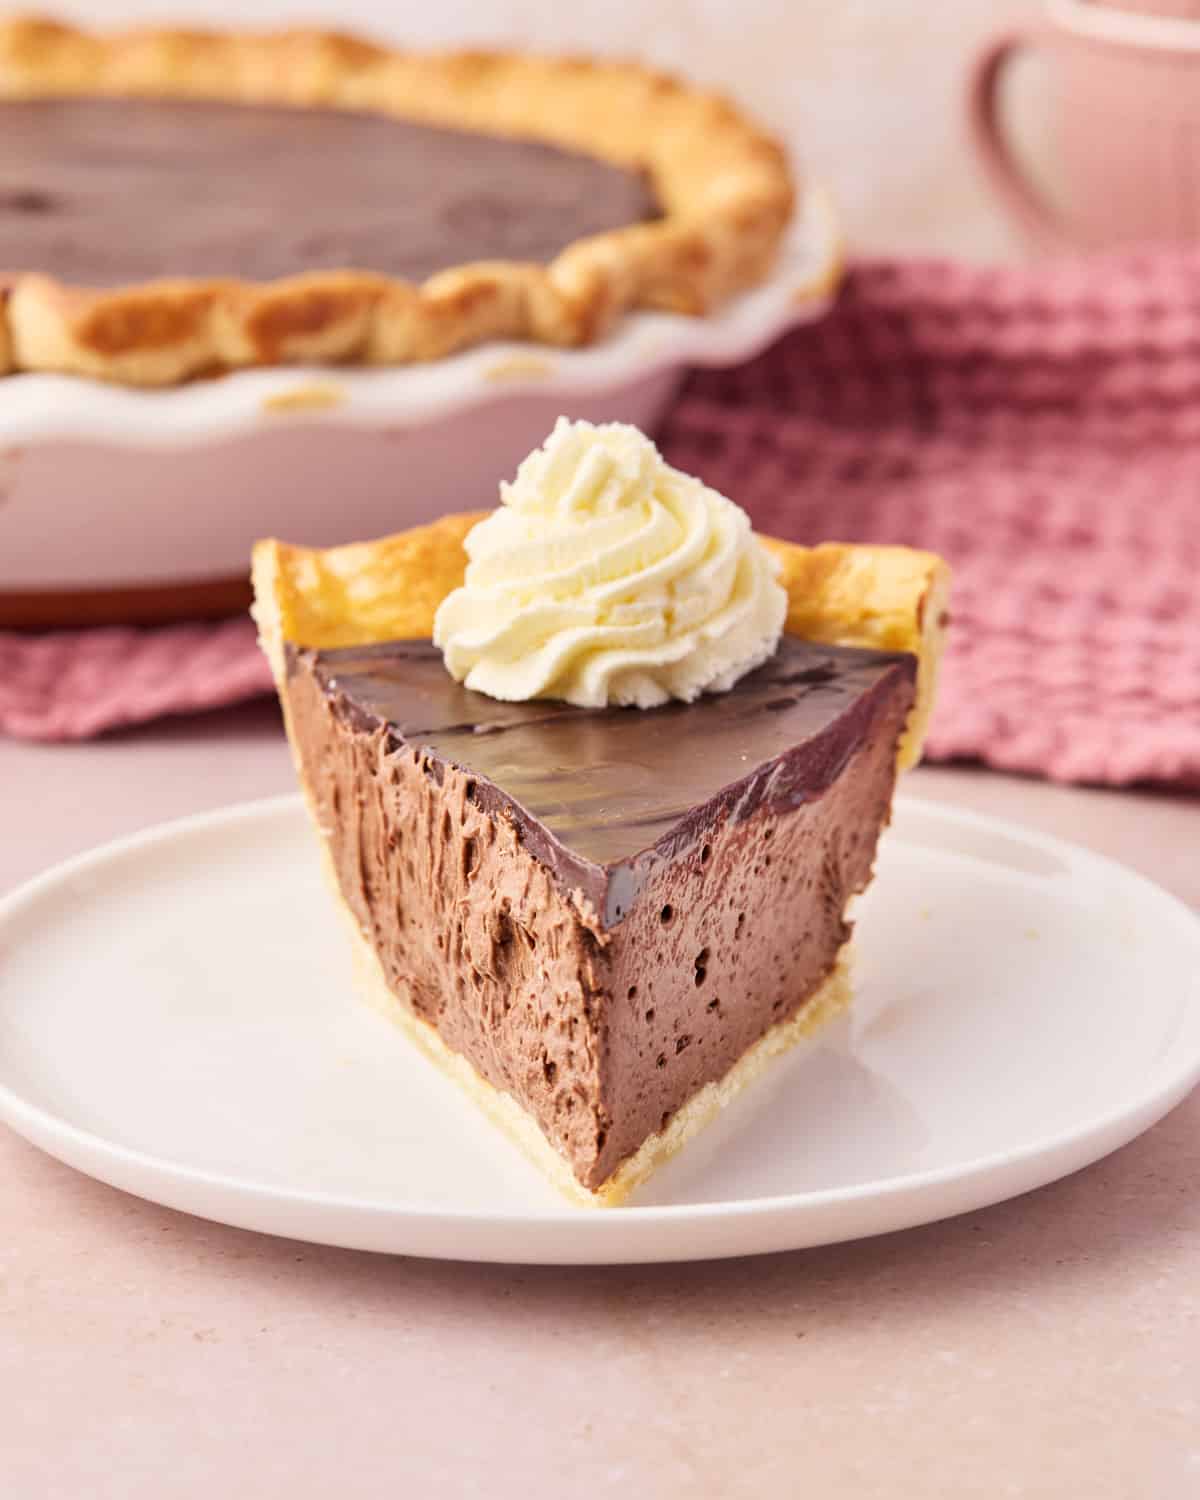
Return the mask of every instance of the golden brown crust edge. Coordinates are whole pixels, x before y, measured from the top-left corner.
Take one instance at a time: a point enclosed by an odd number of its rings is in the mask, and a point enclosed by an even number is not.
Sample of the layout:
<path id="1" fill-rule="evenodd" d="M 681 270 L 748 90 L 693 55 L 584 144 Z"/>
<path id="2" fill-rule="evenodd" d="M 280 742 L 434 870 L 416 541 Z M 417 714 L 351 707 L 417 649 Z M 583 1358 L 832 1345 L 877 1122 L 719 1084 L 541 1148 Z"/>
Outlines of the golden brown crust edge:
<path id="1" fill-rule="evenodd" d="M 495 338 L 527 339 L 563 347 L 593 342 L 625 311 L 641 307 L 701 314 L 727 296 L 762 279 L 770 268 L 794 206 L 791 175 L 782 148 L 723 99 L 634 64 L 487 52 L 409 55 L 334 33 L 300 30 L 258 35 L 158 29 L 99 36 L 32 16 L 0 21 L 0 99 L 56 95 L 172 96 L 375 109 L 424 122 L 538 139 L 623 165 L 649 168 L 665 217 L 576 242 L 547 266 L 493 261 L 443 271 L 419 286 L 377 275 L 347 271 L 321 272 L 264 283 L 177 280 L 103 291 L 70 287 L 38 273 L 16 275 L 0 310 L 0 371 L 58 370 L 135 385 L 167 385 L 219 370 L 299 361 L 392 364 L 428 360 Z"/>
<path id="2" fill-rule="evenodd" d="M 431 636 L 437 605 L 462 580 L 466 565 L 463 538 L 484 513 L 463 513 L 378 540 L 326 549 L 307 549 L 272 540 L 260 542 L 253 552 L 254 613 L 264 647 L 278 679 L 283 669 L 283 642 L 322 649 Z M 780 562 L 781 580 L 790 595 L 786 631 L 806 640 L 915 654 L 918 662 L 917 694 L 897 757 L 902 771 L 918 762 L 936 693 L 937 678 L 948 622 L 949 567 L 935 554 L 902 547 L 827 543 L 811 548 L 763 537 Z"/>

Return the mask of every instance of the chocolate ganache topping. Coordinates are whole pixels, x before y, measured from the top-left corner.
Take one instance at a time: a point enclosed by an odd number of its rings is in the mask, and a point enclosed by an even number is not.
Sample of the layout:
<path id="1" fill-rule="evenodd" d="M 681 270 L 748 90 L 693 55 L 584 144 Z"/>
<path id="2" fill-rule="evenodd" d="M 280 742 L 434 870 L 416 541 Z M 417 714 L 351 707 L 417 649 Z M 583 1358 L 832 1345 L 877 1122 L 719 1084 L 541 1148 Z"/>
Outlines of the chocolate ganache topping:
<path id="1" fill-rule="evenodd" d="M 455 265 L 490 259 L 547 262 L 574 240 L 658 216 L 659 207 L 641 175 L 548 145 L 422 125 L 375 113 L 186 100 L 80 98 L 0 101 L 0 273 L 39 271 L 80 285 L 111 286 L 164 277 L 271 279 L 318 269 L 359 269 L 417 281 Z"/>
<path id="2" fill-rule="evenodd" d="M 437 650 L 426 640 L 313 652 L 288 647 L 293 671 L 302 659 L 337 712 L 356 730 L 388 726 L 404 746 L 420 747 L 433 774 L 446 763 L 477 777 L 474 799 L 483 810 L 513 816 L 528 850 L 553 872 L 564 889 L 582 889 L 606 926 L 620 922 L 650 872 L 701 836 L 715 814 L 742 821 L 760 811 L 787 812 L 824 794 L 862 743 L 900 683 L 909 697 L 916 664 L 911 656 L 806 643 L 786 636 L 771 659 L 722 696 L 650 709 L 582 709 L 550 700 L 508 704 L 468 690 L 448 677 Z"/>

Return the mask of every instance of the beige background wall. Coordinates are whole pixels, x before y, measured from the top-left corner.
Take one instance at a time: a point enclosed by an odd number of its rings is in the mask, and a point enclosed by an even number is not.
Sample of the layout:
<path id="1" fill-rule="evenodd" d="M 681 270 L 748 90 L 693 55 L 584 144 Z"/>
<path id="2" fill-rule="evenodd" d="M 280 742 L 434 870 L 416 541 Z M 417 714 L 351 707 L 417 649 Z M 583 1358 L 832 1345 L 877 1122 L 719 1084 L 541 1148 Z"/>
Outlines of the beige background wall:
<path id="1" fill-rule="evenodd" d="M 1014 242 L 972 166 L 962 128 L 962 81 L 969 57 L 984 36 L 1007 22 L 1037 12 L 1036 0 L 599 0 L 290 0 L 195 0 L 183 5 L 164 0 L 61 0 L 55 9 L 78 20 L 189 18 L 264 25 L 295 19 L 324 20 L 422 44 L 462 39 L 638 54 L 733 91 L 789 139 L 799 158 L 833 185 L 857 245 L 866 249 L 943 250 L 984 257 L 1013 254 Z M 1014 112 L 1023 124 L 1020 134 L 1037 146 L 1042 109 L 1037 64 L 1013 78 Z"/>

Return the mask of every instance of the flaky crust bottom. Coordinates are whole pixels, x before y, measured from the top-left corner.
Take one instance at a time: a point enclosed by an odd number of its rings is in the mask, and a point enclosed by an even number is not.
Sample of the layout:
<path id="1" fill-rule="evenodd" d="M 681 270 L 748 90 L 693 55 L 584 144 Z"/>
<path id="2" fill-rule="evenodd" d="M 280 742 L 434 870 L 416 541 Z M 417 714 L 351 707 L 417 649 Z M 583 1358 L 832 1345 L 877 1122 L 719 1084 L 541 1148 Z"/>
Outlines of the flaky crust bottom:
<path id="1" fill-rule="evenodd" d="M 548 265 L 498 261 L 451 268 L 418 285 L 356 270 L 321 271 L 262 284 L 180 279 L 107 290 L 68 286 L 32 268 L 0 286 L 0 372 L 55 369 L 135 385 L 158 386 L 245 366 L 308 362 L 394 364 L 435 359 L 490 339 L 513 338 L 566 347 L 594 342 L 629 308 L 656 308 L 698 314 L 767 275 L 793 210 L 793 182 L 782 148 L 724 99 L 633 64 L 488 52 L 409 55 L 342 35 L 301 30 L 262 35 L 157 30 L 97 35 L 36 18 L 0 20 L 0 100 L 65 95 L 179 97 L 371 110 L 431 124 L 541 141 L 649 172 L 664 212 L 661 218 L 575 242 Z M 837 273 L 833 262 L 814 276 L 813 297 L 824 296 Z"/>
<path id="2" fill-rule="evenodd" d="M 284 641 L 321 650 L 432 635 L 435 612 L 444 597 L 462 583 L 466 565 L 463 538 L 484 513 L 462 513 L 377 540 L 326 549 L 298 548 L 274 539 L 258 543 L 253 554 L 254 613 L 263 645 L 279 680 Z M 778 559 L 790 602 L 785 630 L 803 640 L 914 654 L 918 660 L 917 695 L 899 750 L 899 769 L 908 769 L 919 760 L 933 703 L 948 621 L 949 567 L 935 554 L 902 547 L 827 543 L 811 548 L 770 538 L 761 539 Z"/>

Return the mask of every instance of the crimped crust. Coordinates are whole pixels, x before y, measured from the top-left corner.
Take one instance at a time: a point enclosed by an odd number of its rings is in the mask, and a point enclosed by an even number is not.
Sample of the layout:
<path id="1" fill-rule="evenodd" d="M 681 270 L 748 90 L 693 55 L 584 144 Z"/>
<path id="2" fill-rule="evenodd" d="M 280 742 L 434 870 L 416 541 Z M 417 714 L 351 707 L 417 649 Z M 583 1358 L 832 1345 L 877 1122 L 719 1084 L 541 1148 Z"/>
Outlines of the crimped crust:
<path id="1" fill-rule="evenodd" d="M 0 313 L 0 371 L 59 370 L 135 385 L 162 386 L 223 369 L 304 361 L 391 364 L 430 360 L 493 338 L 527 339 L 561 347 L 592 343 L 628 308 L 657 308 L 699 314 L 768 272 L 793 209 L 793 184 L 782 149 L 724 100 L 633 64 L 493 53 L 413 54 L 390 51 L 347 36 L 310 31 L 247 35 L 175 30 L 93 35 L 43 19 L 0 21 L 0 99 L 69 95 L 164 96 L 374 110 L 425 123 L 544 141 L 623 166 L 648 168 L 665 216 L 576 242 L 547 266 L 501 261 L 451 268 L 418 285 L 354 270 L 319 272 L 263 283 L 178 279 L 107 290 L 71 287 L 32 270 L 11 280 Z"/>
<path id="2" fill-rule="evenodd" d="M 321 649 L 431 636 L 437 605 L 462 581 L 466 565 L 463 538 L 484 513 L 464 513 L 374 541 L 313 550 L 267 539 L 256 546 L 253 559 L 254 611 L 263 645 L 278 678 L 283 671 L 283 642 Z M 901 547 L 828 543 L 812 548 L 764 537 L 781 564 L 781 579 L 790 594 L 786 631 L 805 640 L 913 653 L 918 659 L 917 696 L 898 752 L 901 770 L 918 762 L 936 690 L 936 681 L 948 620 L 949 568 L 935 554 Z"/>

